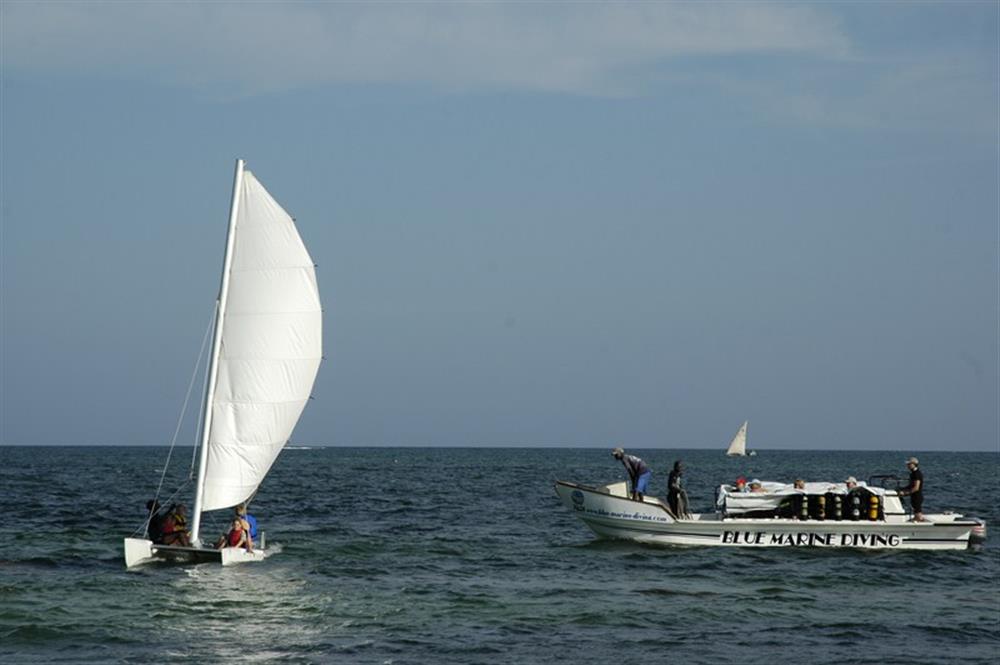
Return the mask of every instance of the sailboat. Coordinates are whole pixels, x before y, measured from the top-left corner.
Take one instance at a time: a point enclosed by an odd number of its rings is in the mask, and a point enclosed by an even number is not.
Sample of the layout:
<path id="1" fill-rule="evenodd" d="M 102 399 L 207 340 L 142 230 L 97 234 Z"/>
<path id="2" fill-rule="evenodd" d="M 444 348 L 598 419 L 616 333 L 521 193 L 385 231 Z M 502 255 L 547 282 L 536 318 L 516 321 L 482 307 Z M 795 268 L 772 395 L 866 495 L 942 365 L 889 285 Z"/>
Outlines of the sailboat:
<path id="1" fill-rule="evenodd" d="M 231 508 L 252 498 L 293 431 L 309 398 L 322 356 L 322 313 L 314 264 L 290 216 L 274 199 L 242 161 L 237 159 L 220 288 L 216 306 L 211 352 L 207 372 L 190 547 L 157 544 L 146 538 L 126 538 L 123 545 L 127 568 L 158 560 L 207 561 L 229 564 L 262 560 L 267 554 L 262 544 L 251 553 L 242 548 L 227 547 L 218 549 L 202 545 L 202 516 L 206 512 Z"/>
<path id="2" fill-rule="evenodd" d="M 746 440 L 748 421 L 745 421 L 741 426 L 732 440 L 726 452 L 727 456 L 746 456 Z"/>

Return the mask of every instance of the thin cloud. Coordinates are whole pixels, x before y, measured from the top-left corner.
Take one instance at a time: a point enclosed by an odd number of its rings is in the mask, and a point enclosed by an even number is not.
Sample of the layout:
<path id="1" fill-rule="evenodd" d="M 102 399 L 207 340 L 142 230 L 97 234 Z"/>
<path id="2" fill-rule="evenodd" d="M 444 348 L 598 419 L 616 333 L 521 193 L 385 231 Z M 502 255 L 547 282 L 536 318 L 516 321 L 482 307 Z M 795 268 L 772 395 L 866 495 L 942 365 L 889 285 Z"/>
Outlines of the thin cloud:
<path id="1" fill-rule="evenodd" d="M 711 84 L 726 91 L 731 98 L 744 100 L 745 105 L 768 116 L 781 118 L 801 124 L 859 129 L 892 129 L 912 131 L 930 128 L 963 134 L 996 135 L 998 110 L 995 82 L 996 70 L 970 54 L 956 54 L 952 56 L 932 59 L 913 58 L 905 60 L 841 62 L 826 66 L 801 66 L 776 76 L 763 74 L 739 77 L 720 75 Z"/>
<path id="2" fill-rule="evenodd" d="M 341 82 L 388 82 L 431 85 L 448 89 L 499 89 L 558 92 L 591 95 L 642 94 L 644 77 L 635 73 L 671 58 L 793 52 L 823 58 L 844 57 L 851 46 L 835 18 L 815 8 L 782 4 L 696 4 L 680 3 L 582 4 L 526 4 L 154 3 L 7 3 L 3 4 L 4 67 L 12 71 L 76 72 L 133 78 L 157 78 L 168 84 L 226 90 L 248 95 Z"/>
<path id="3" fill-rule="evenodd" d="M 614 3 L 338 3 L 330 2 L 236 3 L 158 2 L 152 3 L 8 2 L 0 4 L 3 69 L 8 73 L 98 76 L 188 88 L 215 97 L 242 97 L 340 84 L 400 84 L 454 92 L 491 90 L 554 93 L 605 97 L 640 96 L 671 90 L 720 93 L 741 109 L 801 124 L 863 128 L 935 129 L 995 135 L 997 110 L 996 62 L 977 53 L 906 54 L 874 58 L 852 41 L 834 5 L 654 2 Z"/>

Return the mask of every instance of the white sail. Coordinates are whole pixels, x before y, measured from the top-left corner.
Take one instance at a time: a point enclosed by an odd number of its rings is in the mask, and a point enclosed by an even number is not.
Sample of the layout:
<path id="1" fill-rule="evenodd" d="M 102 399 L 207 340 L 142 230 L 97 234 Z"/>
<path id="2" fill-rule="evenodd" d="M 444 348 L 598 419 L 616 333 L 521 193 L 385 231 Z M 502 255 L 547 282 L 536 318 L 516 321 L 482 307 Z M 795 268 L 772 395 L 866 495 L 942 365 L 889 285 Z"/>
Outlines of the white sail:
<path id="1" fill-rule="evenodd" d="M 202 472 L 204 479 L 200 508 L 201 512 L 235 506 L 252 496 L 290 436 L 310 395 L 321 359 L 322 316 L 314 265 L 291 219 L 249 171 L 243 170 L 234 199 L 236 209 L 226 298 L 222 299 L 225 308 L 219 314 L 222 330 L 214 390 L 210 389 L 210 424 Z"/>
<path id="2" fill-rule="evenodd" d="M 746 456 L 746 438 L 748 421 L 745 421 L 741 426 L 729 445 L 726 454 L 729 456 Z"/>

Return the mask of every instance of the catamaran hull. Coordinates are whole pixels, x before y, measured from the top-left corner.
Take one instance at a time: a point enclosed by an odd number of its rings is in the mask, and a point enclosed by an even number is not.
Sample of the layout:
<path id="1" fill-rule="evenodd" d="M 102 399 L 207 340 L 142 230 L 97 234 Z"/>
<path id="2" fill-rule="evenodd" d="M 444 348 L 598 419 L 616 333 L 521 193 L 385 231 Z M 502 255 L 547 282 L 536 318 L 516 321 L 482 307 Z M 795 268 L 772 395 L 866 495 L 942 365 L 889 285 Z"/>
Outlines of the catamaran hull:
<path id="1" fill-rule="evenodd" d="M 745 547 L 814 547 L 864 549 L 961 550 L 969 547 L 971 535 L 986 533 L 982 522 L 953 515 L 928 516 L 936 521 L 919 523 L 907 522 L 828 520 L 805 521 L 777 518 L 724 518 L 715 514 L 695 514 L 689 519 L 675 520 L 661 501 L 648 497 L 642 502 L 613 494 L 615 486 L 596 488 L 558 481 L 555 489 L 561 500 L 598 536 L 667 545 Z"/>
<path id="2" fill-rule="evenodd" d="M 124 541 L 124 551 L 126 567 L 131 568 L 150 563 L 161 562 L 195 564 L 200 563 L 219 563 L 223 566 L 263 560 L 266 555 L 264 550 L 256 550 L 249 552 L 242 548 L 230 547 L 219 549 L 158 545 L 147 539 L 127 538 Z"/>

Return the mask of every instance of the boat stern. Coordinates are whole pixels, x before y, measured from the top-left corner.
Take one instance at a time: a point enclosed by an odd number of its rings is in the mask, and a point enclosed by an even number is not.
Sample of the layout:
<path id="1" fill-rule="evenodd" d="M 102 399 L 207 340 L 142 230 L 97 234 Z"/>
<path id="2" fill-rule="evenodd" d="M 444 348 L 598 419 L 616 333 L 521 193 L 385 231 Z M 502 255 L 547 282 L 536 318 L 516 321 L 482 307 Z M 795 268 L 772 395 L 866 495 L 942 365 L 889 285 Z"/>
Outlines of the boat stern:
<path id="1" fill-rule="evenodd" d="M 976 518 L 977 525 L 973 526 L 970 532 L 969 543 L 969 547 L 980 547 L 986 544 L 987 536 L 987 526 L 985 521 Z"/>

